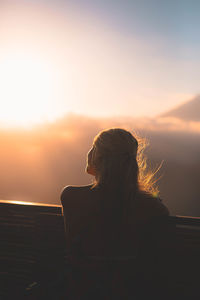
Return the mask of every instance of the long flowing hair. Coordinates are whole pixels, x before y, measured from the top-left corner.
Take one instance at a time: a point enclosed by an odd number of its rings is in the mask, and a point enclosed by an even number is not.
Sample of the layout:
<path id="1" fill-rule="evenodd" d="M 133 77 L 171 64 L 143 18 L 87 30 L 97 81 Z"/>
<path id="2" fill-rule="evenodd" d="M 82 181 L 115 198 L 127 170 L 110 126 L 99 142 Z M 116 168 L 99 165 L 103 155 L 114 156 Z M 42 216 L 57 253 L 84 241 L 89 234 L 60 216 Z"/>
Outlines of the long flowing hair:
<path id="1" fill-rule="evenodd" d="M 127 130 L 119 128 L 112 128 L 100 132 L 94 139 L 93 144 L 92 151 L 89 163 L 95 171 L 95 181 L 92 188 L 100 188 L 106 191 L 112 201 L 105 201 L 104 211 L 110 212 L 110 216 L 112 213 L 112 218 L 116 217 L 116 222 L 127 217 L 130 206 L 134 205 L 137 194 L 140 190 L 153 196 L 158 195 L 158 189 L 155 184 L 156 183 L 155 174 L 157 171 L 153 172 L 147 168 L 147 160 L 144 154 L 144 150 L 147 144 L 145 140 L 134 136 Z"/>

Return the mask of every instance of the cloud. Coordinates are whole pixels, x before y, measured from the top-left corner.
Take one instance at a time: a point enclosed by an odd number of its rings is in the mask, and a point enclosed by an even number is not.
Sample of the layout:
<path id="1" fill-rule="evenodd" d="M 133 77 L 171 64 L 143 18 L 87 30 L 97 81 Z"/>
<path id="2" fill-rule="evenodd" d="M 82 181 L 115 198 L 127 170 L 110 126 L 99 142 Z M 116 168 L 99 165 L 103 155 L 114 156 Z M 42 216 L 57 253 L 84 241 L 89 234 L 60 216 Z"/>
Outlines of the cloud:
<path id="1" fill-rule="evenodd" d="M 0 180 L 0 198 L 22 201 L 28 201 L 60 204 L 60 192 L 65 185 L 82 185 L 90 183 L 92 179 L 89 175 L 85 173 L 86 155 L 92 144 L 93 138 L 100 130 L 111 127 L 121 127 L 132 131 L 149 140 L 149 146 L 146 152 L 152 167 L 157 167 L 163 159 L 165 161 L 161 170 L 162 179 L 160 180 L 161 196 L 163 197 L 173 213 L 184 214 L 200 214 L 200 209 L 199 204 L 193 205 L 200 193 L 199 186 L 196 179 L 199 178 L 200 164 L 200 141 L 199 137 L 200 131 L 200 124 L 197 122 L 187 122 L 176 119 L 172 119 L 160 118 L 155 120 L 151 119 L 136 119 L 124 117 L 118 118 L 100 118 L 96 119 L 83 116 L 74 115 L 70 114 L 52 123 L 46 124 L 36 127 L 31 130 L 22 130 L 0 129 L 0 141 L 1 145 L 0 154 L 0 163 L 1 167 Z"/>
<path id="2" fill-rule="evenodd" d="M 145 130 L 146 127 L 150 130 L 163 132 L 161 131 L 176 132 L 181 132 L 196 133 L 200 133 L 200 121 L 187 121 L 174 117 L 159 117 L 155 119 L 150 119 L 146 118 L 142 119 L 138 119 L 138 122 L 136 123 L 136 127 Z"/>

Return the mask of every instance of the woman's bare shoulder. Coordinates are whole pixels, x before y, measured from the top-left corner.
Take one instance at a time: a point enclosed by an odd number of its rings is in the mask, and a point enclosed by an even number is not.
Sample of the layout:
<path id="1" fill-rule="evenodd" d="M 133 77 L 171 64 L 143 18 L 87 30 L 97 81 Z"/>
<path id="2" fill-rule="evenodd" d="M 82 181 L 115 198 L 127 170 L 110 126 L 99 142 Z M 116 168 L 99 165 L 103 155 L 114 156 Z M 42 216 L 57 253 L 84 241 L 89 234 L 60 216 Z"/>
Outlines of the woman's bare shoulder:
<path id="1" fill-rule="evenodd" d="M 69 185 L 64 187 L 61 193 L 61 197 L 60 195 L 62 205 L 64 205 L 66 202 L 74 200 L 76 197 L 81 196 L 82 196 L 90 191 L 91 191 L 92 185 L 91 183 L 90 185 L 76 186 Z"/>

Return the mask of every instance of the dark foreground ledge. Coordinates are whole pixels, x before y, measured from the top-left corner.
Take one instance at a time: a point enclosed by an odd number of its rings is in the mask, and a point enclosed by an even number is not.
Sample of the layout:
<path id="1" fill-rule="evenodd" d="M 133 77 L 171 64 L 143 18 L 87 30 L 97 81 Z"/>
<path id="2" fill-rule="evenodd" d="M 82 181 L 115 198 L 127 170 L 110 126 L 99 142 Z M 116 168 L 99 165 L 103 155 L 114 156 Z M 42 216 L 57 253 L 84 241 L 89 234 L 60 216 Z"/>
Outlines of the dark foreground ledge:
<path id="1" fill-rule="evenodd" d="M 61 212 L 61 206 L 19 202 L 11 201 L 0 201 L 0 299 L 12 299 L 13 294 L 17 297 L 31 282 L 36 282 L 48 281 L 53 275 L 58 273 L 62 269 L 65 264 L 65 246 L 63 218 Z M 180 290 L 183 294 L 188 295 L 188 299 L 198 299 L 200 292 L 200 218 L 176 216 L 170 216 L 166 221 L 174 226 L 175 236 L 175 244 L 164 246 L 163 262 L 167 260 L 168 249 L 173 248 L 175 256 L 167 275 L 164 277 L 160 273 L 160 280 L 169 280 L 169 278 L 175 278 L 172 289 Z M 166 272 L 161 267 L 160 272 Z"/>

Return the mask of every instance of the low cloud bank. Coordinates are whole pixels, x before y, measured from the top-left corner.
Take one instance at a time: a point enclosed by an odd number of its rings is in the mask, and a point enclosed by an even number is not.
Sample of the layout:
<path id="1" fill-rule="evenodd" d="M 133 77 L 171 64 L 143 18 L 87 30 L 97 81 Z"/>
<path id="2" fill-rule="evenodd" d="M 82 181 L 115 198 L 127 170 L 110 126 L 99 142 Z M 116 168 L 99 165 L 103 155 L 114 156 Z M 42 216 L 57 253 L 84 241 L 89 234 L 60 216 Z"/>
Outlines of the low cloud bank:
<path id="1" fill-rule="evenodd" d="M 6 199 L 60 204 L 59 196 L 62 188 L 66 185 L 80 185 L 90 183 L 92 178 L 85 173 L 85 165 L 87 152 L 91 146 L 93 138 L 100 130 L 111 127 L 122 127 L 135 132 L 149 141 L 149 145 L 146 152 L 152 167 L 156 167 L 164 160 L 163 166 L 159 174 L 163 176 L 159 182 L 161 195 L 173 214 L 195 215 L 200 217 L 200 205 L 198 200 L 200 196 L 199 174 L 200 170 L 200 122 L 188 122 L 173 118 L 141 119 L 134 119 L 130 117 L 103 118 L 93 119 L 88 117 L 73 115 L 67 115 L 54 123 L 41 125 L 31 130 L 12 130 L 0 129 L 0 136 L 1 147 L 0 152 L 0 163 L 1 167 L 0 180 L 0 199 Z"/>

